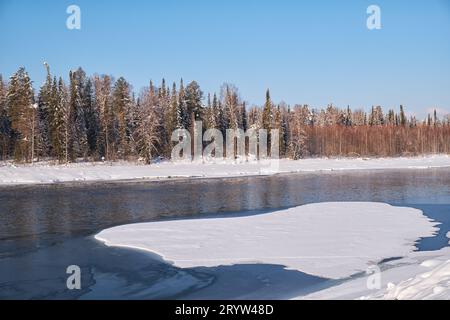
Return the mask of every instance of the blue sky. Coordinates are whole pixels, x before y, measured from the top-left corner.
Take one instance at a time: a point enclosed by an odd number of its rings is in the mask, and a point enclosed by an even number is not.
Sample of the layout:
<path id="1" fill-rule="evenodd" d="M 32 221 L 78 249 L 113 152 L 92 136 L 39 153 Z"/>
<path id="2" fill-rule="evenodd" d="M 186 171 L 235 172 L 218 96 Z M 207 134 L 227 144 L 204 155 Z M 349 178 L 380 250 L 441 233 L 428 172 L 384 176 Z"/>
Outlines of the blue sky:
<path id="1" fill-rule="evenodd" d="M 0 0 L 0 71 L 5 77 L 9 76 L 20 66 L 25 66 L 38 88 L 46 76 L 43 61 L 49 62 L 54 74 L 67 76 L 69 70 L 82 66 L 88 74 L 107 73 L 116 77 L 123 76 L 138 90 L 152 79 L 158 84 L 163 76 L 170 83 L 183 77 L 186 81 L 197 80 L 205 92 L 218 91 L 223 81 L 235 84 L 247 102 L 260 104 L 264 101 L 265 89 L 270 88 L 274 102 L 282 100 L 288 103 L 306 103 L 318 108 L 330 104 L 368 109 L 372 105 L 381 105 L 385 108 L 397 108 L 401 103 L 411 112 L 423 117 L 432 107 L 450 111 L 450 1 L 444 0 L 308 0 L 167 0 L 161 1 L 51 0 Z M 381 7 L 382 29 L 369 31 L 366 27 L 366 8 L 373 3 Z M 81 30 L 66 29 L 67 6 L 76 3 L 81 9 Z"/>

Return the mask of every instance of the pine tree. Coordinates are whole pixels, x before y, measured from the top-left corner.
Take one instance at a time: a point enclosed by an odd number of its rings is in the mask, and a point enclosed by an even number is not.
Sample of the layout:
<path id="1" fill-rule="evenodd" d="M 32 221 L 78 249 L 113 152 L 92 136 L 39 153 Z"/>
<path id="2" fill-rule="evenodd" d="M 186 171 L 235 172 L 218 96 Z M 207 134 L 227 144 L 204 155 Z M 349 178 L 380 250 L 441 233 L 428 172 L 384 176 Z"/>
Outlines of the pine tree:
<path id="1" fill-rule="evenodd" d="M 128 154 L 128 148 L 127 125 L 127 116 L 126 116 L 131 105 L 131 93 L 130 86 L 122 76 L 116 82 L 113 89 L 112 96 L 112 107 L 114 118 L 112 133 L 113 148 L 120 158 L 125 158 Z M 151 84 L 150 90 L 153 97 L 154 95 L 154 88 Z"/>
<path id="2" fill-rule="evenodd" d="M 166 87 L 166 83 L 164 77 L 162 80 L 161 86 L 158 90 L 158 97 L 159 99 L 163 99 L 168 96 L 169 92 L 169 91 Z"/>
<path id="3" fill-rule="evenodd" d="M 97 142 L 99 138 L 100 133 L 100 129 L 98 109 L 95 106 L 95 100 L 94 100 L 92 83 L 91 79 L 88 79 L 84 87 L 83 94 L 84 118 L 85 116 L 86 130 L 87 140 L 89 151 L 89 155 L 94 156 L 97 152 Z"/>
<path id="4" fill-rule="evenodd" d="M 287 153 L 287 151 L 289 143 L 289 138 L 288 129 L 289 131 L 288 122 L 288 117 L 289 111 L 287 112 L 283 112 L 281 121 L 280 136 L 281 141 L 280 146 L 280 154 L 284 157 Z"/>
<path id="5" fill-rule="evenodd" d="M 270 93 L 269 89 L 267 89 L 266 94 L 266 101 L 264 106 L 262 124 L 262 128 L 267 130 L 269 134 L 271 127 L 272 129 L 272 104 L 271 100 Z"/>
<path id="6" fill-rule="evenodd" d="M 200 87 L 196 81 L 191 81 L 186 88 L 185 95 L 186 107 L 188 119 L 188 128 L 193 126 L 192 120 L 199 121 L 197 120 L 202 120 L 203 114 L 203 107 L 202 105 L 203 93 L 200 89 Z"/>
<path id="7" fill-rule="evenodd" d="M 43 109 L 46 115 L 44 123 L 47 128 L 42 132 L 48 132 L 48 138 L 50 142 L 51 146 L 47 149 L 49 154 L 53 157 L 57 157 L 60 159 L 62 144 L 58 129 L 58 118 L 60 110 L 59 99 L 58 85 L 57 81 L 55 77 L 51 83 L 49 90 L 48 96 L 43 95 Z"/>
<path id="8" fill-rule="evenodd" d="M 53 148 L 52 139 L 51 125 L 52 117 L 51 111 L 52 103 L 54 103 L 54 97 L 52 94 L 53 84 L 49 65 L 46 63 L 44 63 L 47 73 L 46 81 L 40 89 L 38 96 L 38 124 L 40 135 L 40 139 L 39 143 L 41 152 L 43 156 L 47 155 L 54 156 L 52 148 Z"/>
<path id="9" fill-rule="evenodd" d="M 215 99 L 216 103 L 218 112 L 217 122 L 218 120 L 218 129 L 224 134 L 226 133 L 227 125 L 226 114 L 224 109 L 225 109 L 221 101 L 217 99 L 216 93 L 215 95 L 214 93 L 213 105 L 213 109 L 215 104 L 214 101 Z"/>
<path id="10" fill-rule="evenodd" d="M 163 77 L 161 85 L 158 89 L 158 94 L 155 98 L 155 103 L 159 126 L 157 128 L 157 134 L 159 137 L 159 141 L 157 145 L 157 149 L 160 155 L 170 155 L 171 151 L 170 145 L 171 135 L 172 131 L 168 132 L 168 127 L 166 127 L 166 123 L 168 120 L 169 115 L 171 111 L 171 99 L 169 90 L 166 86 L 166 82 Z"/>
<path id="11" fill-rule="evenodd" d="M 189 119 L 187 114 L 187 110 L 185 96 L 185 92 L 184 88 L 183 79 L 181 79 L 180 84 L 180 89 L 178 95 L 177 116 L 177 127 L 180 129 L 186 129 L 190 126 L 188 126 L 188 121 Z"/>
<path id="12" fill-rule="evenodd" d="M 177 115 L 178 107 L 178 96 L 175 81 L 172 86 L 172 90 L 169 98 L 170 102 L 168 106 L 168 110 L 165 114 L 165 118 L 164 125 L 166 131 L 167 143 L 165 154 L 169 156 L 171 151 L 171 146 L 172 144 L 171 139 L 173 131 L 178 127 Z"/>
<path id="13" fill-rule="evenodd" d="M 210 128 L 216 128 L 215 117 L 214 112 L 213 114 L 212 104 L 211 95 L 212 94 L 208 93 L 207 98 L 207 103 L 205 108 L 204 111 L 205 127 L 209 129 Z"/>
<path id="14" fill-rule="evenodd" d="M 9 146 L 10 146 L 11 124 L 8 114 L 6 103 L 6 99 L 7 89 L 6 85 L 3 80 L 1 73 L 0 76 L 0 159 L 4 160 L 8 158 L 10 149 Z"/>
<path id="15" fill-rule="evenodd" d="M 61 77 L 59 77 L 56 93 L 56 100 L 53 113 L 52 130 L 52 140 L 53 148 L 55 155 L 61 163 L 62 161 L 69 162 L 69 146 L 70 130 L 72 127 L 70 121 L 70 109 L 68 103 L 69 102 L 67 89 Z"/>
<path id="16" fill-rule="evenodd" d="M 110 144 L 110 132 L 113 127 L 114 113 L 112 112 L 111 101 L 111 87 L 113 81 L 111 77 L 107 75 L 94 77 L 94 83 L 95 99 L 94 97 L 96 111 L 99 116 L 99 132 L 97 140 L 97 151 L 101 159 L 111 160 L 112 152 Z"/>
<path id="17" fill-rule="evenodd" d="M 13 150 L 15 161 L 32 161 L 34 153 L 33 147 L 34 145 L 34 135 L 36 122 L 35 115 L 35 111 L 33 106 L 34 102 L 34 94 L 31 81 L 28 74 L 22 66 L 13 76 L 11 76 L 6 98 L 7 108 L 11 122 L 12 135 L 13 141 Z"/>
<path id="18" fill-rule="evenodd" d="M 87 133 L 85 112 L 83 95 L 84 91 L 85 74 L 83 70 L 80 68 L 74 72 L 71 71 L 69 75 L 70 80 L 69 109 L 70 114 L 69 117 L 70 118 L 69 125 L 70 125 L 69 132 L 69 146 L 68 151 L 70 160 L 73 161 L 80 157 L 86 158 L 88 154 L 88 148 Z"/>
<path id="19" fill-rule="evenodd" d="M 242 129 L 245 131 L 247 131 L 248 127 L 248 121 L 247 116 L 246 103 L 244 102 L 241 107 L 241 119 Z"/>
<path id="20" fill-rule="evenodd" d="M 402 126 L 406 126 L 406 121 L 407 123 L 406 116 L 404 110 L 404 109 L 403 105 L 400 105 L 400 119 L 399 119 L 401 127 Z"/>
<path id="21" fill-rule="evenodd" d="M 169 110 L 167 114 L 168 115 L 166 125 L 170 134 L 176 129 L 177 125 L 177 121 L 178 101 L 178 94 L 175 81 L 172 85 L 172 90 L 170 96 L 170 106 Z"/>
<path id="22" fill-rule="evenodd" d="M 216 93 L 214 93 L 213 96 L 211 108 L 212 117 L 211 121 L 214 126 L 213 128 L 215 128 L 221 131 L 222 132 L 224 132 L 223 121 L 223 115 Z"/>
<path id="23" fill-rule="evenodd" d="M 352 112 L 349 105 L 348 107 L 347 105 L 347 108 L 345 116 L 345 126 L 352 126 L 353 122 Z"/>

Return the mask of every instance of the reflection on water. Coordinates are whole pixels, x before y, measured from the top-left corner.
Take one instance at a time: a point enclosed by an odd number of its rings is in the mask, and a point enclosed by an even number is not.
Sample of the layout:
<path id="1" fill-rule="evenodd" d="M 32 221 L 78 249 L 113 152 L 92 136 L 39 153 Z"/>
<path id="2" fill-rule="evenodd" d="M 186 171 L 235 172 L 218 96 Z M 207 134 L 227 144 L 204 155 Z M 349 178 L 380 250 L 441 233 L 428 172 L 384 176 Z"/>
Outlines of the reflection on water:
<path id="1" fill-rule="evenodd" d="M 106 248 L 88 237 L 103 229 L 117 225 L 161 219 L 254 210 L 267 210 L 325 201 L 376 201 L 419 208 L 432 218 L 443 223 L 439 236 L 422 240 L 419 244 L 420 250 L 436 250 L 448 244 L 445 235 L 450 228 L 450 169 L 314 173 L 308 174 L 289 174 L 270 177 L 255 177 L 224 179 L 163 181 L 155 182 L 62 185 L 0 188 L 0 298 L 17 297 L 102 297 L 102 292 L 116 292 L 118 297 L 162 298 L 173 297 L 212 297 L 214 291 L 223 291 L 224 281 L 216 280 L 224 276 L 250 274 L 249 270 L 241 268 L 236 272 L 226 268 L 205 270 L 183 270 L 171 267 L 159 261 L 156 268 L 155 258 L 122 250 Z M 92 276 L 83 279 L 88 290 L 76 296 L 59 288 L 66 276 L 61 266 L 78 263 Z M 142 263 L 142 268 L 131 276 L 124 264 L 122 274 L 116 269 L 102 272 L 114 257 L 127 256 L 128 265 L 131 265 L 129 254 Z M 241 296 L 258 297 L 257 292 L 264 296 L 263 292 L 248 284 L 248 293 L 240 291 Z M 29 283 L 35 283 L 39 290 L 28 291 Z M 301 276 L 310 285 L 304 274 L 299 273 L 293 277 Z M 274 278 L 266 281 L 274 286 Z M 172 269 L 174 276 L 166 278 Z M 278 273 L 266 271 L 274 277 Z"/>

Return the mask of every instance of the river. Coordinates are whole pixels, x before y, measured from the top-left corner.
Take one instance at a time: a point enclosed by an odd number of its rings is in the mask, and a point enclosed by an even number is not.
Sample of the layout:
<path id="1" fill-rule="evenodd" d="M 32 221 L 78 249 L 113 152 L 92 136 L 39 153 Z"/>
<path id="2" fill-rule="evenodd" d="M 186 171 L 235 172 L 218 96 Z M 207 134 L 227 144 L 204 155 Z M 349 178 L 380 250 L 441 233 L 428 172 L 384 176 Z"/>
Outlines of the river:
<path id="1" fill-rule="evenodd" d="M 450 168 L 449 169 L 345 171 L 215 179 L 185 179 L 158 181 L 87 183 L 0 187 L 0 299 L 266 299 L 287 298 L 311 292 L 336 284 L 334 280 L 324 279 L 296 271 L 286 270 L 283 266 L 262 264 L 222 266 L 213 268 L 200 267 L 187 269 L 180 269 L 152 254 L 130 249 L 109 248 L 92 237 L 103 229 L 118 225 L 167 219 L 206 218 L 234 213 L 255 214 L 314 202 L 337 201 L 374 201 L 421 209 L 429 217 L 441 223 L 438 236 L 418 240 L 418 250 L 433 251 L 449 245 L 445 234 L 450 231 Z M 81 269 L 81 290 L 69 290 L 66 286 L 66 267 L 77 264 Z"/>

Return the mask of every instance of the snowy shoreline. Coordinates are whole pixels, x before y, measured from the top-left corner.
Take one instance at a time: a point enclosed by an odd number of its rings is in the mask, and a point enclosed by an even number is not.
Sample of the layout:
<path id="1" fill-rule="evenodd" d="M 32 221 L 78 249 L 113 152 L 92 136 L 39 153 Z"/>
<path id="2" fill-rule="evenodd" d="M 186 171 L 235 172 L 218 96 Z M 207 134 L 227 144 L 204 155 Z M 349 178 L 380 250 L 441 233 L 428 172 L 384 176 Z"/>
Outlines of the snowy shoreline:
<path id="1" fill-rule="evenodd" d="M 380 288 L 368 289 L 367 284 L 371 275 L 364 275 L 350 279 L 338 285 L 334 286 L 305 295 L 293 298 L 295 300 L 371 300 L 450 300 L 450 246 L 437 251 L 431 251 L 413 252 L 398 260 L 385 263 L 379 275 L 380 284 Z M 450 239 L 450 232 L 446 235 Z"/>
<path id="2" fill-rule="evenodd" d="M 204 178 L 220 178 L 270 175 L 274 174 L 362 170 L 417 169 L 443 168 L 450 167 L 450 155 L 433 155 L 420 157 L 378 158 L 316 158 L 297 160 L 281 159 L 274 171 L 267 163 L 252 162 L 236 163 L 225 162 L 214 163 L 188 162 L 164 162 L 157 164 L 147 165 L 125 162 L 109 163 L 105 162 L 87 163 L 79 163 L 63 165 L 54 165 L 44 162 L 27 165 L 16 165 L 9 162 L 0 162 L 0 186 L 25 185 L 83 182 L 141 181 L 175 179 Z"/>
<path id="3" fill-rule="evenodd" d="M 371 299 L 446 298 L 450 292 L 450 276 L 449 247 L 435 252 L 415 252 L 415 242 L 420 238 L 432 236 L 436 233 L 436 224 L 424 216 L 419 209 L 396 207 L 381 203 L 345 202 L 311 204 L 254 216 L 239 216 L 209 219 L 191 219 L 126 225 L 104 230 L 94 237 L 109 246 L 131 248 L 152 252 L 180 267 L 213 266 L 260 263 L 286 266 L 287 270 L 297 270 L 307 274 L 329 279 L 347 279 L 342 284 L 312 293 L 297 299 Z M 381 287 L 377 290 L 367 288 L 367 276 L 352 277 L 365 272 L 383 260 L 393 257 L 402 257 L 401 259 L 383 263 L 383 267 L 391 266 L 381 272 Z"/>

